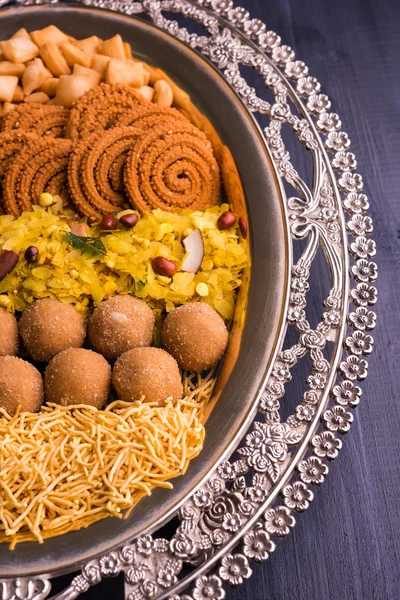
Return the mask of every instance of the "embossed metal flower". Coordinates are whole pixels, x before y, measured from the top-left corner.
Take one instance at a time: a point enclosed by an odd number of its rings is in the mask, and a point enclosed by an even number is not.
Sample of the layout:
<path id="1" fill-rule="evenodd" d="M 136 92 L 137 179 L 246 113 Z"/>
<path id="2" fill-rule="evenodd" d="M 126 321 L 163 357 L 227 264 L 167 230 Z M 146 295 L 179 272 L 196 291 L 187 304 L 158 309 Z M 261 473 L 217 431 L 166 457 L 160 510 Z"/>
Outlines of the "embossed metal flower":
<path id="1" fill-rule="evenodd" d="M 326 207 L 321 210 L 320 214 L 321 218 L 325 220 L 326 221 L 332 221 L 337 219 L 337 212 L 334 208 L 330 207 Z"/>
<path id="2" fill-rule="evenodd" d="M 365 331 L 366 330 L 370 330 L 374 328 L 376 323 L 376 315 L 373 311 L 369 311 L 366 307 L 362 306 L 357 308 L 354 312 L 351 312 L 348 316 L 349 323 L 353 325 L 357 329 Z"/>
<path id="3" fill-rule="evenodd" d="M 224 29 L 220 35 L 214 37 L 210 40 L 209 53 L 211 60 L 217 64 L 219 68 L 224 68 L 231 62 L 235 63 L 241 60 L 246 52 L 248 52 L 238 39 L 232 36 L 232 34 L 229 29 Z"/>
<path id="4" fill-rule="evenodd" d="M 169 569 L 162 569 L 158 571 L 157 576 L 157 584 L 162 587 L 165 588 L 169 588 L 177 583 L 177 578 L 175 574 Z"/>
<path id="5" fill-rule="evenodd" d="M 283 488 L 282 493 L 285 505 L 290 509 L 298 511 L 303 511 L 307 509 L 314 496 L 312 491 L 302 482 L 294 482 L 293 484 L 289 484 Z"/>
<path id="6" fill-rule="evenodd" d="M 150 600 L 156 596 L 158 591 L 158 587 L 156 582 L 154 580 L 148 579 L 141 583 L 139 589 L 142 596 L 145 600 Z"/>
<path id="7" fill-rule="evenodd" d="M 280 405 L 278 399 L 274 397 L 274 396 L 270 394 L 264 393 L 261 398 L 260 403 L 260 410 L 263 412 L 274 412 L 279 410 Z"/>
<path id="8" fill-rule="evenodd" d="M 352 170 L 357 167 L 357 163 L 354 153 L 342 151 L 337 152 L 332 160 L 332 165 L 336 170 L 340 172 L 344 172 Z"/>
<path id="9" fill-rule="evenodd" d="M 350 336 L 346 338 L 345 344 L 349 351 L 354 354 L 359 355 L 367 355 L 371 354 L 373 347 L 373 337 L 361 331 L 355 331 Z"/>
<path id="10" fill-rule="evenodd" d="M 133 546 L 132 545 L 128 545 L 123 547 L 120 549 L 119 554 L 122 564 L 127 566 L 133 564 L 133 563 L 135 559 L 135 551 Z"/>
<path id="11" fill-rule="evenodd" d="M 243 28 L 246 33 L 252 37 L 256 37 L 263 33 L 266 29 L 266 25 L 260 20 L 255 18 L 247 20 L 244 23 Z"/>
<path id="12" fill-rule="evenodd" d="M 222 527 L 227 531 L 234 533 L 238 531 L 241 526 L 243 522 L 241 517 L 238 513 L 234 513 L 234 514 L 227 512 L 223 517 Z"/>
<path id="13" fill-rule="evenodd" d="M 170 549 L 173 555 L 179 558 L 186 559 L 190 558 L 196 553 L 196 549 L 194 541 L 192 537 L 183 533 L 176 533 L 172 538 L 170 542 Z"/>
<path id="14" fill-rule="evenodd" d="M 323 313 L 322 317 L 323 321 L 327 326 L 332 327 L 334 328 L 338 326 L 340 322 L 340 315 L 339 311 L 335 310 L 331 310 Z"/>
<path id="15" fill-rule="evenodd" d="M 247 559 L 243 554 L 228 554 L 221 559 L 221 566 L 219 569 L 219 574 L 222 579 L 232 585 L 238 585 L 243 583 L 243 581 L 251 576 L 252 572 Z"/>
<path id="16" fill-rule="evenodd" d="M 303 294 L 297 293 L 292 293 L 290 296 L 290 305 L 294 307 L 303 308 L 306 306 L 306 300 Z"/>
<path id="17" fill-rule="evenodd" d="M 272 376 L 276 378 L 278 381 L 285 382 L 290 381 L 291 377 L 290 371 L 287 365 L 282 363 L 277 363 L 274 368 L 272 372 Z"/>
<path id="18" fill-rule="evenodd" d="M 111 554 L 101 558 L 99 562 L 102 575 L 106 577 L 113 576 L 118 574 L 120 570 L 120 562 L 116 555 Z"/>
<path id="19" fill-rule="evenodd" d="M 350 295 L 351 300 L 356 306 L 365 307 L 369 305 L 375 305 L 377 298 L 377 290 L 374 286 L 370 286 L 366 283 L 359 283 L 355 288 L 351 290 Z"/>
<path id="20" fill-rule="evenodd" d="M 238 453 L 246 457 L 249 465 L 259 472 L 267 472 L 272 481 L 276 481 L 279 474 L 279 468 L 277 463 L 282 461 L 286 457 L 288 449 L 288 444 L 295 443 L 301 438 L 300 432 L 291 431 L 287 424 L 267 424 L 256 422 L 254 424 L 254 432 L 249 434 L 246 439 L 246 446 L 238 450 Z M 255 438 L 254 433 L 261 434 L 262 438 Z M 254 439 L 257 439 L 257 447 L 254 446 Z M 247 444 L 249 440 L 250 445 Z"/>
<path id="21" fill-rule="evenodd" d="M 339 384 L 335 386 L 332 391 L 333 396 L 336 403 L 341 405 L 345 407 L 349 406 L 354 407 L 358 405 L 362 391 L 360 387 L 356 385 L 351 381 L 344 381 Z"/>
<path id="22" fill-rule="evenodd" d="M 350 146 L 350 140 L 347 133 L 341 132 L 332 131 L 328 133 L 325 143 L 325 145 L 329 150 L 336 151 L 340 151 L 344 150 Z M 331 107 L 325 107 L 327 111 Z"/>
<path id="23" fill-rule="evenodd" d="M 241 7 L 237 7 L 230 10 L 229 9 L 228 16 L 229 20 L 232 24 L 239 25 L 239 26 L 249 19 L 250 15 L 250 13 L 245 9 Z"/>
<path id="24" fill-rule="evenodd" d="M 347 194 L 343 202 L 343 207 L 347 212 L 356 214 L 360 214 L 364 211 L 368 210 L 369 204 L 367 197 L 365 194 L 354 192 L 350 192 L 352 193 Z"/>
<path id="25" fill-rule="evenodd" d="M 271 51 L 274 48 L 280 45 L 281 39 L 279 35 L 272 31 L 267 31 L 262 33 L 258 37 L 258 42 L 260 46 L 263 50 Z"/>
<path id="26" fill-rule="evenodd" d="M 258 504 L 264 502 L 267 492 L 265 491 L 267 490 L 260 487 L 248 487 L 245 491 L 245 496 L 252 502 Z"/>
<path id="27" fill-rule="evenodd" d="M 319 92 L 321 87 L 320 84 L 314 76 L 310 76 L 300 78 L 297 82 L 297 89 L 298 93 L 302 96 L 310 96 Z"/>
<path id="28" fill-rule="evenodd" d="M 325 476 L 328 472 L 328 467 L 317 457 L 311 457 L 299 463 L 298 468 L 300 475 L 301 480 L 305 483 L 319 485 L 324 481 Z"/>
<path id="29" fill-rule="evenodd" d="M 308 282 L 305 278 L 299 277 L 292 279 L 291 285 L 291 289 L 296 292 L 305 293 L 309 290 L 309 284 Z"/>
<path id="30" fill-rule="evenodd" d="M 374 256 L 376 253 L 376 245 L 374 241 L 363 236 L 355 238 L 355 241 L 350 244 L 350 250 L 351 254 L 357 258 L 361 258 L 365 259 Z"/>
<path id="31" fill-rule="evenodd" d="M 346 360 L 340 363 L 340 369 L 346 379 L 353 381 L 360 380 L 364 379 L 367 375 L 367 371 L 368 365 L 367 361 L 358 357 L 359 356 L 351 355 L 346 358 Z"/>
<path id="32" fill-rule="evenodd" d="M 314 374 L 316 375 L 311 375 L 307 378 L 307 382 L 310 389 L 315 390 L 323 390 L 325 386 L 326 381 L 326 377 L 318 373 Z"/>
<path id="33" fill-rule="evenodd" d="M 82 574 L 84 578 L 88 581 L 90 585 L 95 585 L 101 581 L 101 573 L 100 568 L 97 564 L 91 563 L 87 563 L 82 569 Z"/>
<path id="34" fill-rule="evenodd" d="M 231 464 L 229 461 L 224 461 L 218 468 L 218 473 L 222 479 L 226 480 L 231 481 L 236 478 L 236 473 L 235 469 Z"/>
<path id="35" fill-rule="evenodd" d="M 133 585 L 145 580 L 148 571 L 150 571 L 150 567 L 144 562 L 138 562 L 126 571 L 125 576 L 126 581 L 132 585 Z"/>
<path id="36" fill-rule="evenodd" d="M 345 191 L 350 192 L 360 192 L 363 188 L 363 182 L 361 174 L 347 172 L 340 177 L 338 181 L 339 187 Z"/>
<path id="37" fill-rule="evenodd" d="M 351 424 L 353 421 L 353 415 L 349 412 L 345 410 L 342 406 L 336 406 L 326 411 L 323 416 L 326 425 L 330 431 L 345 433 L 350 429 Z"/>
<path id="38" fill-rule="evenodd" d="M 324 132 L 328 132 L 338 130 L 341 128 L 341 122 L 338 115 L 335 113 L 330 113 L 324 112 L 326 113 L 320 113 L 317 120 L 316 124 L 317 128 Z"/>
<path id="39" fill-rule="evenodd" d="M 228 11 L 232 8 L 233 4 L 233 0 L 211 0 L 211 6 L 215 11 L 220 13 L 224 13 Z"/>
<path id="40" fill-rule="evenodd" d="M 259 529 L 251 532 L 244 537 L 243 542 L 243 550 L 245 555 L 250 559 L 256 560 L 258 562 L 266 560 L 271 553 L 275 550 L 276 546 L 265 531 Z"/>
<path id="41" fill-rule="evenodd" d="M 194 494 L 193 499 L 194 504 L 199 508 L 208 508 L 211 506 L 212 502 L 212 496 L 211 492 L 207 491 L 208 490 L 201 489 Z"/>
<path id="42" fill-rule="evenodd" d="M 285 74 L 289 77 L 295 79 L 302 77 L 308 76 L 308 68 L 303 61 L 298 60 L 296 61 L 287 62 L 285 66 Z"/>
<path id="43" fill-rule="evenodd" d="M 377 267 L 376 263 L 363 259 L 359 259 L 351 268 L 351 273 L 356 280 L 357 281 L 366 283 L 375 281 L 377 277 Z"/>
<path id="44" fill-rule="evenodd" d="M 154 547 L 154 543 L 153 538 L 149 535 L 148 535 L 138 538 L 138 539 L 136 543 L 137 551 L 141 554 L 146 556 L 150 555 Z"/>
<path id="45" fill-rule="evenodd" d="M 270 535 L 274 535 L 282 537 L 288 534 L 290 530 L 295 524 L 295 519 L 291 514 L 288 508 L 284 506 L 278 506 L 278 507 L 269 509 L 264 513 L 265 525 L 266 530 Z"/>
<path id="46" fill-rule="evenodd" d="M 341 440 L 337 438 L 330 432 L 324 432 L 314 437 L 311 442 L 314 449 L 314 453 L 321 458 L 327 458 L 331 460 L 336 458 L 342 446 Z"/>
<path id="47" fill-rule="evenodd" d="M 372 232 L 373 229 L 371 217 L 361 215 L 357 214 L 352 216 L 351 220 L 347 224 L 347 229 L 354 235 L 361 236 Z"/>
<path id="48" fill-rule="evenodd" d="M 303 421 L 310 422 L 314 416 L 315 410 L 311 405 L 305 405 L 301 404 L 297 406 L 295 411 L 297 419 L 300 421 Z"/>
<path id="49" fill-rule="evenodd" d="M 271 106 L 271 112 L 270 110 L 271 118 L 279 121 L 283 121 L 287 118 L 290 113 L 290 108 L 288 104 L 286 103 L 276 103 Z M 276 150 L 276 148 L 273 149 Z"/>
<path id="50" fill-rule="evenodd" d="M 293 61 L 295 56 L 294 52 L 290 46 L 286 45 L 282 45 L 272 49 L 272 57 L 274 61 L 283 66 L 285 63 Z"/>
<path id="51" fill-rule="evenodd" d="M 324 94 L 314 94 L 309 97 L 307 103 L 307 107 L 311 113 L 317 114 L 328 111 L 331 107 L 331 103 L 328 97 Z"/>
<path id="52" fill-rule="evenodd" d="M 198 578 L 192 593 L 194 600 L 223 600 L 225 597 L 225 592 L 222 586 L 222 582 L 220 578 L 214 574 L 210 576 L 203 576 Z"/>

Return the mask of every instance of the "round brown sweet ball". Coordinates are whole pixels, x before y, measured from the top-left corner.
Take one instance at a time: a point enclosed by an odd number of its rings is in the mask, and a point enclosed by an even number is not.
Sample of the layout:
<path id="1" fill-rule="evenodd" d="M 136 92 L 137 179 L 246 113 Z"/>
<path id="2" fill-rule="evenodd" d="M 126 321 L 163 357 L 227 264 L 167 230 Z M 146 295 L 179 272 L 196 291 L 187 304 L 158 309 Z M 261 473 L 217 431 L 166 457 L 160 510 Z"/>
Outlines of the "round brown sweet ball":
<path id="1" fill-rule="evenodd" d="M 158 402 L 160 406 L 164 406 L 166 399 L 171 398 L 173 402 L 179 400 L 182 396 L 183 391 L 179 369 L 177 364 L 173 357 L 163 350 L 158 348 L 147 347 L 132 349 L 121 355 L 115 364 L 113 372 L 113 385 L 120 399 L 126 401 L 139 401 L 144 395 L 147 402 Z"/>
<path id="2" fill-rule="evenodd" d="M 222 356 L 225 351 L 228 341 L 228 333 L 223 320 L 214 309 L 204 302 L 198 302 L 180 306 L 171 312 L 164 321 L 162 333 L 162 343 L 164 347 L 176 360 L 182 369 L 197 372 L 212 368 Z"/>
<path id="3" fill-rule="evenodd" d="M 150 346 L 152 339 L 155 319 L 151 308 L 143 301 L 129 295 L 115 296 L 104 301 L 94 311 L 89 321 L 88 330 L 89 342 L 92 348 L 110 360 L 116 359 L 123 353 L 132 348 Z"/>
<path id="4" fill-rule="evenodd" d="M 76 310 L 72 306 L 50 298 L 46 298 L 35 301 L 24 310 L 19 323 L 20 333 L 27 351 L 35 361 L 48 362 L 57 354 L 67 348 L 82 346 L 85 338 L 85 322 L 83 316 Z"/>
<path id="5" fill-rule="evenodd" d="M 13 416 L 20 405 L 23 412 L 36 412 L 39 410 L 43 400 L 43 383 L 41 375 L 37 369 L 30 363 L 14 356 L 0 357 L 0 407 L 6 410 L 9 415 Z"/>
<path id="6" fill-rule="evenodd" d="M 7 356 L 16 355 L 18 350 L 19 340 L 18 325 L 16 319 L 13 315 L 2 308 L 0 308 L 0 356 Z"/>
<path id="7" fill-rule="evenodd" d="M 103 406 L 108 397 L 111 383 L 111 367 L 103 356 L 90 350 L 79 348 L 69 348 L 56 355 L 47 366 L 45 374 L 45 397 L 47 402 L 54 403 L 64 406 L 83 404 L 94 406 L 99 409 Z"/>

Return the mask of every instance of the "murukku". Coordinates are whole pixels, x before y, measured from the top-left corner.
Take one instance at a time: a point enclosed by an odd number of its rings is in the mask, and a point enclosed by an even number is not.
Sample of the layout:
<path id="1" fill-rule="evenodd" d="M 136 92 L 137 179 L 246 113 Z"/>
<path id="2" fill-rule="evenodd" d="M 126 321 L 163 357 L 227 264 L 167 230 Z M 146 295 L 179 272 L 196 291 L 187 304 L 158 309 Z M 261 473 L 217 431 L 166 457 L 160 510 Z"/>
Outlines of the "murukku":
<path id="1" fill-rule="evenodd" d="M 93 134 L 77 143 L 74 147 L 68 166 L 68 181 L 72 200 L 76 205 L 78 210 L 86 216 L 92 219 L 97 219 L 105 212 L 119 211 L 126 201 L 126 195 L 113 189 L 110 183 L 109 172 L 111 167 L 122 158 L 122 165 L 118 168 L 122 169 L 128 152 L 138 137 L 138 132 L 134 128 L 125 127 L 123 128 L 113 128 L 105 132 Z"/>
<path id="2" fill-rule="evenodd" d="M 111 85 L 103 83 L 89 91 L 79 99 L 71 110 L 70 115 L 66 129 L 66 136 L 75 141 L 80 139 L 96 131 L 108 129 L 114 125 L 117 118 L 127 110 L 150 103 L 138 91 L 131 87 L 119 85 Z"/>
<path id="3" fill-rule="evenodd" d="M 0 179 L 2 178 L 14 156 L 25 146 L 25 144 L 37 138 L 38 137 L 33 134 L 16 131 L 0 133 Z"/>
<path id="4" fill-rule="evenodd" d="M 213 153 L 211 144 L 203 133 L 191 124 L 177 121 L 172 130 L 169 123 L 157 126 L 146 131 L 140 130 L 140 136 L 129 153 L 125 166 L 124 178 L 125 188 L 132 206 L 143 213 L 158 208 L 169 211 L 188 209 L 195 210 L 202 210 L 207 207 L 218 204 L 220 196 L 220 173 L 218 164 Z"/>
<path id="5" fill-rule="evenodd" d="M 67 168 L 52 177 L 47 183 L 45 187 L 44 191 L 54 196 L 59 196 L 62 200 L 63 204 L 63 208 L 65 209 L 70 207 L 70 196 L 68 190 L 68 185 Z"/>
<path id="6" fill-rule="evenodd" d="M 124 126 L 134 126 L 143 129 L 147 129 L 161 123 L 170 123 L 172 127 L 177 122 L 191 123 L 182 113 L 175 109 L 162 106 L 151 103 L 147 105 L 135 107 L 135 109 L 126 111 L 118 116 L 115 122 L 115 127 Z"/>
<path id="7" fill-rule="evenodd" d="M 61 106 L 40 104 L 38 103 L 22 103 L 16 107 L 5 116 L 1 123 L 0 128 L 1 132 L 10 132 L 14 130 L 29 132 L 41 136 L 50 135 L 54 137 L 64 137 L 65 128 L 69 115 L 69 109 Z"/>
<path id="8" fill-rule="evenodd" d="M 69 155 L 72 148 L 72 142 L 68 140 L 49 137 L 42 137 L 25 144 L 23 148 L 15 157 L 5 173 L 3 184 L 3 202 L 8 212 L 18 217 L 22 210 L 30 210 L 40 194 L 45 190 L 48 182 L 57 174 L 67 169 Z"/>

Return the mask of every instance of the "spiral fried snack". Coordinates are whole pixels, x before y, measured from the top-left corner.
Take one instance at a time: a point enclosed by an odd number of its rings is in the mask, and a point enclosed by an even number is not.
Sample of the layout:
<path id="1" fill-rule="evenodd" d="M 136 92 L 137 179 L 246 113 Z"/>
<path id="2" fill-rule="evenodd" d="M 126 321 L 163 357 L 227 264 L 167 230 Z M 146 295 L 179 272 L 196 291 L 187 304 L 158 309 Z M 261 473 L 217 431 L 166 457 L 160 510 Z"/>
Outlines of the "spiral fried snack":
<path id="1" fill-rule="evenodd" d="M 79 212 L 93 220 L 100 218 L 102 213 L 121 210 L 126 198 L 124 194 L 114 190 L 110 182 L 110 169 L 116 170 L 115 165 L 122 169 L 128 152 L 135 142 L 139 134 L 137 129 L 130 127 L 113 128 L 101 133 L 94 133 L 76 144 L 71 155 L 68 168 L 68 181 L 72 200 Z"/>
<path id="2" fill-rule="evenodd" d="M 37 138 L 35 135 L 17 131 L 0 133 L 0 179 L 2 179 L 14 156 L 21 151 L 25 144 Z"/>
<path id="3" fill-rule="evenodd" d="M 73 144 L 69 140 L 46 137 L 35 139 L 26 144 L 23 148 L 15 157 L 5 173 L 3 184 L 3 202 L 8 212 L 15 216 L 19 216 L 22 210 L 32 210 L 32 204 L 45 189 L 49 181 L 55 176 L 67 169 L 69 155 Z"/>
<path id="4" fill-rule="evenodd" d="M 59 196 L 62 200 L 64 209 L 70 207 L 70 197 L 68 191 L 68 186 L 67 169 L 63 170 L 49 180 L 46 186 L 44 191 L 54 196 Z M 34 191 L 36 194 L 36 188 Z"/>
<path id="5" fill-rule="evenodd" d="M 176 121 L 173 130 L 169 123 L 157 125 L 152 129 L 140 131 L 140 135 L 129 154 L 125 165 L 124 180 L 126 191 L 133 207 L 142 212 L 147 212 L 155 208 L 171 211 L 184 209 L 201 210 L 209 206 L 218 204 L 220 195 L 220 174 L 218 164 L 213 154 L 212 147 L 204 134 L 190 123 Z"/>
<path id="6" fill-rule="evenodd" d="M 128 110 L 118 116 L 115 121 L 115 126 L 133 126 L 142 130 L 144 130 L 160 123 L 170 123 L 173 127 L 177 121 L 182 121 L 189 124 L 190 122 L 182 113 L 175 109 L 162 106 L 150 103 L 149 104 L 135 107 L 133 110 Z"/>
<path id="7" fill-rule="evenodd" d="M 60 106 L 32 103 L 24 104 L 24 103 L 17 106 L 5 116 L 1 123 L 0 130 L 3 132 L 9 132 L 15 130 L 32 133 L 39 136 L 50 135 L 54 137 L 64 137 L 65 128 L 69 115 L 69 109 Z"/>
<path id="8" fill-rule="evenodd" d="M 76 141 L 96 131 L 109 129 L 110 127 L 114 126 L 116 118 L 127 110 L 149 103 L 139 92 L 128 86 L 116 85 L 102 84 L 96 87 L 82 96 L 71 110 L 70 115 L 66 129 L 66 136 L 74 141 Z"/>

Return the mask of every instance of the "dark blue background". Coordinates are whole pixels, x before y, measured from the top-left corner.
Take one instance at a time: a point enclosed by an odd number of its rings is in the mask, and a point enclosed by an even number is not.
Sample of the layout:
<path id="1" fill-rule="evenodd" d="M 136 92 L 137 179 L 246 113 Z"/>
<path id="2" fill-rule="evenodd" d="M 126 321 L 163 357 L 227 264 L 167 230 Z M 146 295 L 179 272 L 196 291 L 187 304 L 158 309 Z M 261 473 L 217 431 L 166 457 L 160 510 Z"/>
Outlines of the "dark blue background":
<path id="1" fill-rule="evenodd" d="M 290 45 L 322 84 L 322 89 L 332 100 L 332 110 L 340 114 L 344 130 L 349 133 L 360 171 L 365 179 L 365 191 L 369 196 L 378 250 L 379 281 L 378 326 L 374 333 L 376 345 L 360 405 L 355 412 L 355 421 L 337 461 L 332 464 L 329 475 L 308 511 L 299 517 L 293 532 L 281 543 L 268 561 L 254 568 L 254 576 L 243 585 L 228 591 L 227 600 L 400 600 L 400 444 L 400 380 L 399 375 L 400 331 L 396 293 L 400 296 L 399 244 L 400 239 L 400 0 L 241 0 L 241 5 L 281 35 L 283 43 Z M 92 589 L 81 598 L 116 600 L 122 597 L 122 581 L 108 580 L 98 588 Z"/>
<path id="2" fill-rule="evenodd" d="M 374 235 L 378 248 L 377 261 L 379 268 L 377 316 L 378 325 L 374 333 L 376 347 L 370 361 L 369 377 L 363 386 L 363 394 L 360 405 L 355 412 L 355 421 L 337 461 L 332 464 L 329 475 L 308 511 L 299 517 L 293 532 L 279 545 L 270 559 L 255 569 L 254 575 L 245 585 L 232 590 L 227 600 L 400 600 L 400 412 L 399 377 L 400 331 L 396 293 L 400 295 L 400 5 L 399 0 L 241 0 L 252 15 L 261 19 L 295 50 L 297 58 L 303 60 L 321 83 L 322 89 L 332 100 L 332 109 L 340 115 L 344 130 L 349 133 L 359 170 L 364 177 L 374 223 Z"/>

